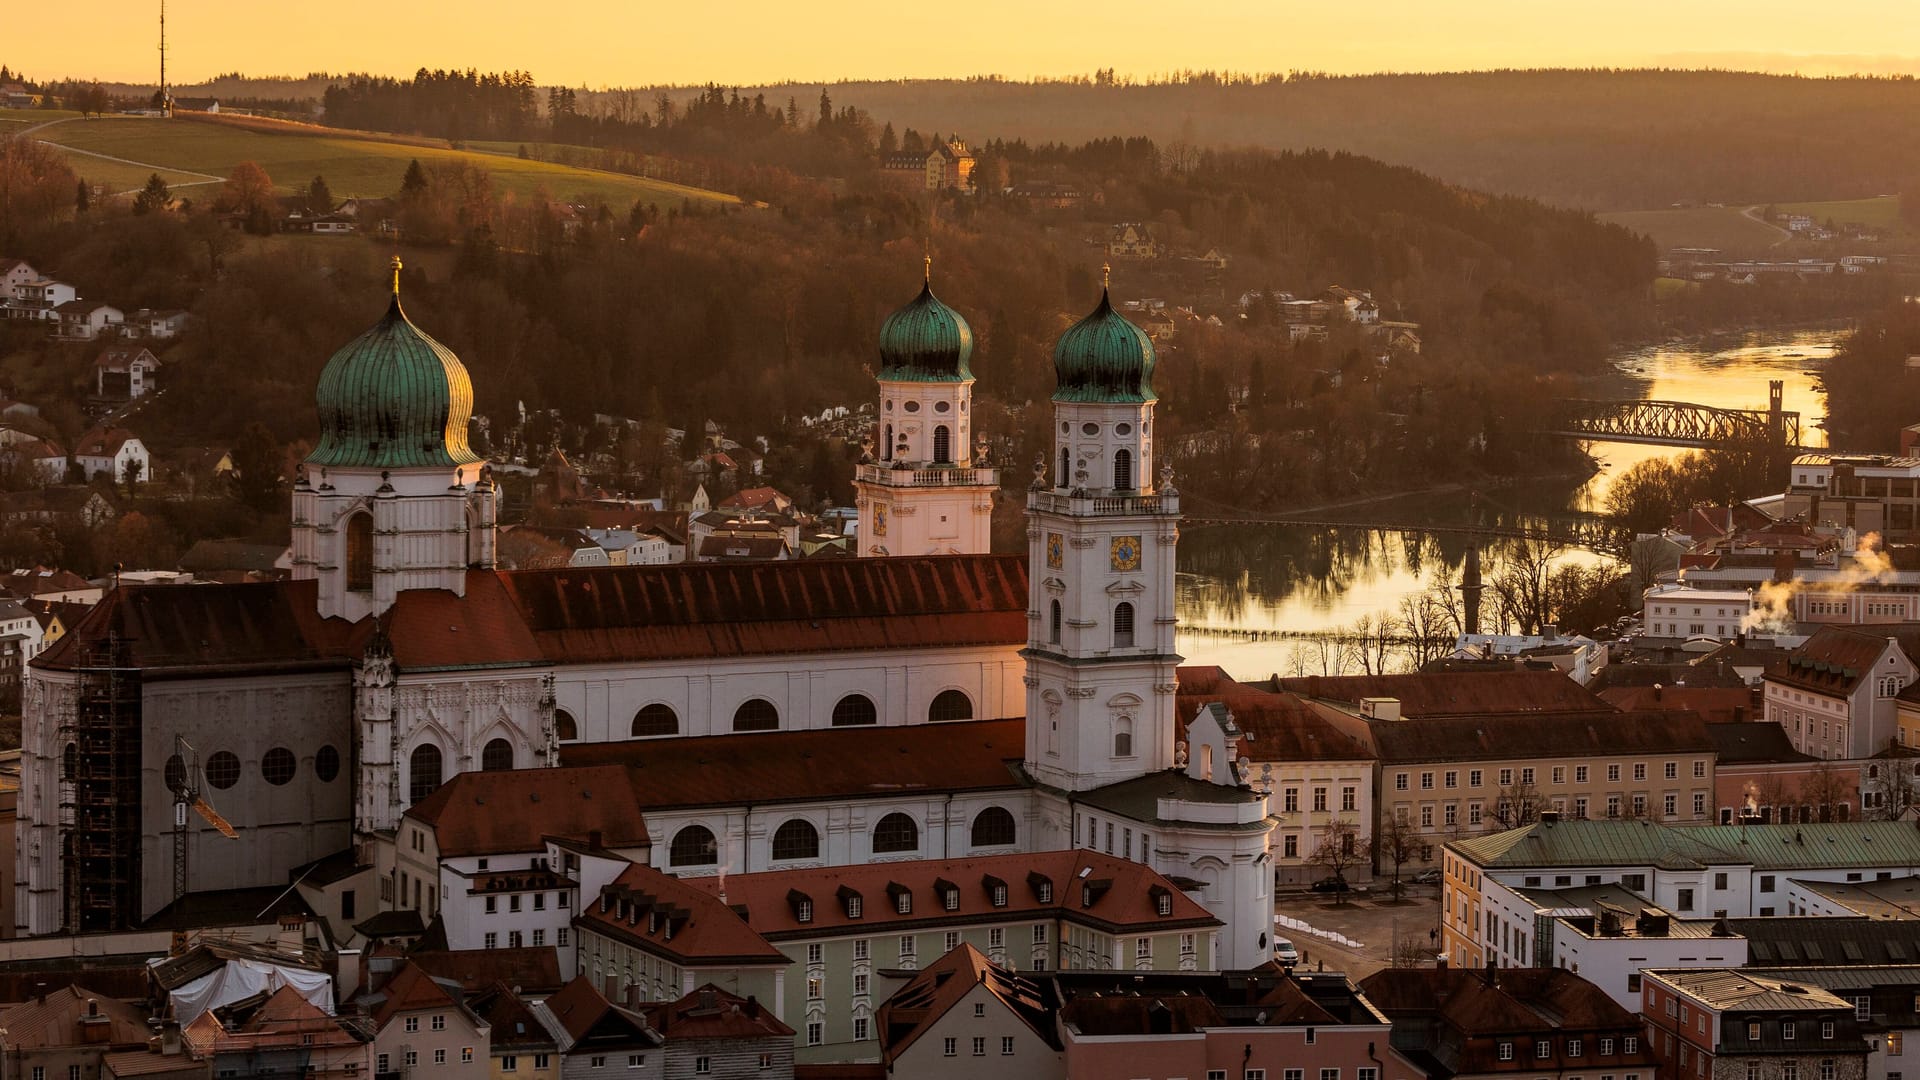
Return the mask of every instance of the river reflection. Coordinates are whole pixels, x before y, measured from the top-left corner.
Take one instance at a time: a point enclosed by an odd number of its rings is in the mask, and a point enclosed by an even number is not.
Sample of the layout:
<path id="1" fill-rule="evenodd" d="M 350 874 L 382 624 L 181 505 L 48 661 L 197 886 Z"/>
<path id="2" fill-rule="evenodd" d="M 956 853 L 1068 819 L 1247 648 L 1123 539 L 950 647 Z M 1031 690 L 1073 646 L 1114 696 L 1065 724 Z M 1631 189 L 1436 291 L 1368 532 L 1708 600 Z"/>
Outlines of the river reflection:
<path id="1" fill-rule="evenodd" d="M 1183 529 L 1179 552 L 1179 649 L 1190 663 L 1219 664 L 1238 677 L 1252 678 L 1283 670 L 1290 643 L 1238 641 L 1208 634 L 1207 630 L 1313 631 L 1350 625 L 1363 616 L 1397 609 L 1402 598 L 1426 590 L 1435 580 L 1457 583 L 1467 537 L 1389 530 L 1322 530 L 1268 526 L 1232 526 Z M 1692 402 L 1730 408 L 1764 409 L 1771 379 L 1784 381 L 1785 409 L 1800 411 L 1804 445 L 1823 445 L 1824 396 L 1814 374 L 1832 354 L 1843 331 L 1823 330 L 1719 337 L 1628 351 L 1615 358 L 1612 371 L 1589 380 L 1581 392 L 1597 398 L 1631 397 Z M 1611 478 L 1640 461 L 1687 452 L 1675 448 L 1608 443 L 1591 447 L 1602 468 L 1583 484 L 1536 484 L 1498 490 L 1479 508 L 1482 522 L 1540 527 L 1555 513 L 1602 507 Z M 1359 520 L 1461 524 L 1470 520 L 1466 495 L 1401 500 L 1368 508 Z M 1506 548 L 1497 540 L 1486 552 L 1490 563 Z M 1597 556 L 1569 551 L 1566 558 L 1586 561 Z"/>

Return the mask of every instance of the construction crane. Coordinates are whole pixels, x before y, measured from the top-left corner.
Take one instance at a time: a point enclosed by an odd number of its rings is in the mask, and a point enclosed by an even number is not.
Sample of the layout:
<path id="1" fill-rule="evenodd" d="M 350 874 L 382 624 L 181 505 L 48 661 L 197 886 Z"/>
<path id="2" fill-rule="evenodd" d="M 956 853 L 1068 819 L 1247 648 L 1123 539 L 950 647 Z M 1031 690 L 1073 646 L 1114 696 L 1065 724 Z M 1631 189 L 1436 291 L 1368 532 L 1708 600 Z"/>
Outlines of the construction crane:
<path id="1" fill-rule="evenodd" d="M 169 761 L 167 783 L 174 796 L 174 899 L 186 895 L 188 876 L 188 814 L 189 808 L 227 839 L 237 839 L 237 833 L 233 826 L 208 803 L 201 792 L 201 774 L 196 751 L 182 736 L 176 734 L 173 760 L 180 763 L 177 771 Z"/>

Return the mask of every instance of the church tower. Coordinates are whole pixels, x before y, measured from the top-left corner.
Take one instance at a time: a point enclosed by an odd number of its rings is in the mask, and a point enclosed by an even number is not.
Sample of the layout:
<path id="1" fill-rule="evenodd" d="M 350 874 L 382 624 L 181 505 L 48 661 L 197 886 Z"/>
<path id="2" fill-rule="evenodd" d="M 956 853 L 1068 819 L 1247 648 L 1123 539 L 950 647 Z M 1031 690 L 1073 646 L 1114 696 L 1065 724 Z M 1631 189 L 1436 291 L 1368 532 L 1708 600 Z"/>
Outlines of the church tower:
<path id="1" fill-rule="evenodd" d="M 966 321 L 931 293 L 931 258 L 927 260 L 927 280 L 917 298 L 888 316 L 880 331 L 879 407 L 874 433 L 875 449 L 856 469 L 859 556 L 910 556 L 989 553 L 993 493 L 998 487 L 997 471 L 975 463 L 984 459 L 984 442 L 977 454 L 972 443 L 972 334 Z"/>
<path id="2" fill-rule="evenodd" d="M 1113 309 L 1104 289 L 1098 308 L 1064 333 L 1056 345 L 1052 460 L 1037 461 L 1028 506 L 1030 584 L 1026 768 L 1037 782 L 1066 791 L 1083 791 L 1169 768 L 1174 764 L 1175 616 L 1174 576 L 1179 507 L 1167 470 L 1156 485 L 1153 431 L 1155 351 L 1147 335 Z"/>
<path id="3" fill-rule="evenodd" d="M 470 378 L 457 356 L 408 321 L 399 300 L 400 260 L 393 259 L 393 299 L 383 320 L 338 351 L 322 370 L 316 394 L 322 434 L 302 466 L 292 494 L 293 577 L 318 581 L 319 614 L 354 621 L 384 612 L 406 589 L 445 589 L 464 596 L 468 568 L 491 568 L 494 562 L 495 490 L 489 471 L 466 441 L 473 400 Z"/>

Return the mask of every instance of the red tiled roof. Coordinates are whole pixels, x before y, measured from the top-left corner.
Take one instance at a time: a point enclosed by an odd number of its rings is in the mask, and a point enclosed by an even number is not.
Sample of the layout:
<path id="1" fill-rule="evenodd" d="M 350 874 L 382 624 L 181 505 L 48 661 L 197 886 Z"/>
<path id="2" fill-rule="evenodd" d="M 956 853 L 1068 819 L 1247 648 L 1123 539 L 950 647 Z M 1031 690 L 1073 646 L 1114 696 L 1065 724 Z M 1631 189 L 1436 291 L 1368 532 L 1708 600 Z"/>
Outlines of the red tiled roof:
<path id="1" fill-rule="evenodd" d="M 1353 704 L 1367 697 L 1398 698 L 1403 717 L 1469 716 L 1517 713 L 1585 711 L 1608 713 L 1614 709 L 1561 672 L 1517 669 L 1509 670 L 1279 678 L 1273 689 L 1289 691 L 1306 697 Z"/>
<path id="2" fill-rule="evenodd" d="M 705 966 L 730 963 L 786 966 L 790 961 L 714 895 L 687 881 L 635 863 L 610 884 L 574 918 L 576 926 L 675 960 L 677 964 Z"/>
<path id="3" fill-rule="evenodd" d="M 80 437 L 74 452 L 76 456 L 97 457 L 108 457 L 116 455 L 125 442 L 137 438 L 132 432 L 122 427 L 93 428 Z"/>
<path id="4" fill-rule="evenodd" d="M 1438 1020 L 1438 1028 L 1429 1034 L 1429 1047 L 1453 1072 L 1514 1071 L 1496 1061 L 1495 1036 L 1547 1037 L 1553 1052 L 1549 1059 L 1536 1059 L 1528 1046 L 1524 1058 L 1530 1068 L 1554 1073 L 1591 1066 L 1593 1058 L 1575 1059 L 1564 1057 L 1567 1041 L 1551 1035 L 1636 1035 L 1640 1019 L 1614 1001 L 1602 989 L 1572 972 L 1556 968 L 1503 968 L 1492 971 L 1457 969 L 1386 969 L 1366 978 L 1360 985 L 1368 1000 L 1397 1024 L 1412 1020 Z M 1650 1044 L 1637 1053 L 1605 1062 L 1608 1067 L 1653 1067 L 1655 1060 Z"/>
<path id="5" fill-rule="evenodd" d="M 1880 657 L 1891 641 L 1910 657 L 1920 657 L 1920 624 L 1902 623 L 1868 626 L 1822 626 L 1799 648 L 1768 663 L 1764 676 L 1766 680 L 1830 696 L 1847 696 L 1873 674 Z"/>
<path id="6" fill-rule="evenodd" d="M 405 591 L 385 618 L 400 667 L 420 669 L 540 662 L 576 664 L 877 649 L 983 645 L 1016 646 L 1027 639 L 1025 557 L 1008 555 L 560 569 L 469 573 L 465 600 L 441 591 Z"/>
<path id="7" fill-rule="evenodd" d="M 345 668 L 365 632 L 339 619 L 322 619 L 317 612 L 315 581 L 284 581 L 236 585 L 154 586 L 123 585 L 108 592 L 68 633 L 34 660 L 35 666 L 66 671 L 97 662 L 92 656 L 116 633 L 127 649 L 128 661 L 151 677 L 176 671 L 197 676 L 217 673 Z"/>
<path id="8" fill-rule="evenodd" d="M 1223 703 L 1248 739 L 1241 744 L 1240 755 L 1254 761 L 1369 760 L 1375 756 L 1369 744 L 1343 731 L 1329 717 L 1330 707 L 1284 692 L 1274 692 L 1232 681 L 1219 667 L 1182 667 L 1177 670 L 1178 694 L 1176 701 L 1177 738 L 1185 739 L 1185 728 L 1203 705 L 1216 702 Z"/>
<path id="9" fill-rule="evenodd" d="M 1030 919 L 1039 913 L 1068 918 L 1113 932 L 1218 925 L 1218 921 L 1168 879 L 1142 864 L 1085 849 L 936 860 L 926 860 L 772 871 L 726 877 L 724 886 L 728 904 L 746 909 L 747 924 L 769 940 L 857 929 L 888 934 L 920 924 L 989 918 Z M 688 880 L 690 887 L 718 894 L 722 884 L 716 876 Z M 850 918 L 842 898 L 851 892 L 862 896 L 862 913 Z M 794 900 L 803 895 L 811 900 L 811 921 L 801 923 Z M 894 897 L 902 888 L 913 895 L 909 913 L 899 913 Z M 949 883 L 958 889 L 958 907 L 948 910 L 941 890 Z M 1006 886 L 1006 905 L 994 907 L 991 886 L 996 881 Z M 1035 883 L 1042 879 L 1052 883 L 1052 898 L 1042 903 Z M 1162 891 L 1170 895 L 1171 913 L 1162 917 L 1156 907 Z M 1080 887 L 1088 882 L 1102 884 L 1088 896 Z"/>
<path id="10" fill-rule="evenodd" d="M 600 1037 L 610 1035 L 645 1036 L 649 1033 L 644 1017 L 621 1008 L 608 1001 L 593 984 L 589 976 L 578 975 L 559 991 L 543 1001 L 544 1007 L 564 1028 L 575 1045 L 591 1036 Z M 603 1027 L 603 1021 L 612 1021 L 610 1025 Z"/>
<path id="11" fill-rule="evenodd" d="M 6 1031 L 6 1046 L 9 1051 L 27 1050 L 78 1045 L 96 1040 L 84 1038 L 81 1031 L 82 1022 L 91 1013 L 106 1018 L 108 1037 L 102 1041 L 116 1046 L 144 1045 L 148 1036 L 147 1014 L 144 1010 L 80 986 L 71 985 L 0 1011 L 0 1028 Z"/>
<path id="12" fill-rule="evenodd" d="M 1504 760 L 1654 753 L 1710 753 L 1714 747 L 1699 716 L 1692 712 L 1578 713 L 1473 716 L 1370 722 L 1379 761 L 1385 766 L 1455 760 Z"/>
<path id="13" fill-rule="evenodd" d="M 1759 715 L 1752 691 L 1744 687 L 1630 686 L 1615 686 L 1600 691 L 1598 696 L 1621 711 L 1679 711 L 1696 713 L 1709 723 L 1726 723 Z"/>
<path id="14" fill-rule="evenodd" d="M 453 997 L 422 968 L 411 961 L 405 961 L 378 992 L 382 999 L 371 1014 L 377 1028 L 383 1028 L 396 1016 L 402 1013 L 437 1008 L 455 1008 L 457 1004 Z"/>
<path id="15" fill-rule="evenodd" d="M 490 1028 L 489 1042 L 491 1051 L 496 1055 L 504 1051 L 524 1052 L 556 1048 L 556 1040 L 527 1004 L 504 982 L 498 982 L 469 998 L 469 1006 Z M 538 950 L 547 953 L 551 965 L 555 950 L 549 948 Z M 534 988 L 521 987 L 529 992 Z"/>
<path id="16" fill-rule="evenodd" d="M 795 1032 L 754 999 L 738 997 L 708 982 L 674 1002 L 643 1006 L 650 1025 L 668 1039 L 791 1039 Z"/>
<path id="17" fill-rule="evenodd" d="M 889 1066 L 977 986 L 983 987 L 1046 1044 L 1058 1048 L 1048 995 L 1039 984 L 998 967 L 971 945 L 962 943 L 914 976 L 882 1005 L 877 1015 L 883 1061 Z"/>
<path id="18" fill-rule="evenodd" d="M 549 947 L 524 947 L 520 948 L 432 951 L 414 951 L 409 958 L 434 978 L 458 982 L 465 993 L 472 993 L 492 984 L 518 988 L 522 992 L 535 994 L 557 990 L 563 983 L 555 950 Z"/>
<path id="19" fill-rule="evenodd" d="M 1006 719 L 895 726 L 866 727 L 562 745 L 563 765 L 629 765 L 641 809 L 737 804 L 746 792 L 759 804 L 827 798 L 900 797 L 915 793 L 1009 789 L 1021 786 L 1009 765 L 1024 756 L 1024 719 Z"/>
<path id="20" fill-rule="evenodd" d="M 602 765 L 572 768 L 537 768 L 459 773 L 403 815 L 433 828 L 441 858 L 539 851 L 546 836 L 584 837 L 598 831 L 607 847 L 622 848 L 646 845 L 648 837 L 636 792 L 640 782 L 620 765 Z"/>
<path id="21" fill-rule="evenodd" d="M 758 487 L 741 490 L 721 501 L 719 507 L 756 509 L 770 505 L 784 503 L 790 505 L 792 500 L 773 487 Z"/>

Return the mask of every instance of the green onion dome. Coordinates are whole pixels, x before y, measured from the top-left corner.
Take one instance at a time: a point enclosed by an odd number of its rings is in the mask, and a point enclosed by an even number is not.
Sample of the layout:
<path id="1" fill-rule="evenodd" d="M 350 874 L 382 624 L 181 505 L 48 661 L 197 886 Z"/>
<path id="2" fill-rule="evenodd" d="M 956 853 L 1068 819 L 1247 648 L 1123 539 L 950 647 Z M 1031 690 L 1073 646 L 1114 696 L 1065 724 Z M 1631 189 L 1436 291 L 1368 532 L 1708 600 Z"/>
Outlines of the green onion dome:
<path id="1" fill-rule="evenodd" d="M 1061 334 L 1053 353 L 1057 384 L 1052 400 L 1056 402 L 1135 404 L 1157 401 L 1151 380 L 1157 358 L 1148 334 L 1113 309 L 1106 289 L 1096 310 Z"/>
<path id="2" fill-rule="evenodd" d="M 470 377 L 457 355 L 408 321 L 399 302 L 396 271 L 395 295 L 384 319 L 333 354 L 320 375 L 316 395 L 321 431 L 318 445 L 306 460 L 316 466 L 382 468 L 452 467 L 482 460 L 469 448 L 467 430 L 474 403 Z"/>
<path id="3" fill-rule="evenodd" d="M 890 314 L 883 323 L 879 335 L 881 369 L 878 378 L 885 381 L 958 382 L 973 380 L 969 362 L 973 347 L 971 330 L 965 319 L 934 296 L 929 281 L 913 301 Z"/>

